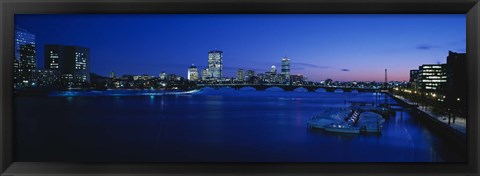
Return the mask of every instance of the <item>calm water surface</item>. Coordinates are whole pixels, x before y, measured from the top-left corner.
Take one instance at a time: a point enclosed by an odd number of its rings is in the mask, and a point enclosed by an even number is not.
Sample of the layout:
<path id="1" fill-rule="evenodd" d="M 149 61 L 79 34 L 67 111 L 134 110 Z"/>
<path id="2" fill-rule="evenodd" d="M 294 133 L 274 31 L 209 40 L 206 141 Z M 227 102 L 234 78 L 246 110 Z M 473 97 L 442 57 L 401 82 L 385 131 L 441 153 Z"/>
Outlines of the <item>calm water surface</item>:
<path id="1" fill-rule="evenodd" d="M 457 162 L 465 160 L 464 152 L 457 150 L 454 146 L 406 112 L 398 111 L 396 117 L 387 118 L 383 132 L 379 135 L 351 135 L 328 133 L 321 130 L 307 129 L 306 121 L 328 107 L 345 107 L 345 101 L 363 101 L 374 102 L 376 96 L 372 93 L 285 92 L 267 91 L 238 91 L 225 89 L 217 90 L 207 89 L 199 93 L 157 96 L 81 96 L 17 97 L 15 101 L 16 152 L 15 156 L 17 161 L 76 161 L 119 162 L 305 162 Z"/>

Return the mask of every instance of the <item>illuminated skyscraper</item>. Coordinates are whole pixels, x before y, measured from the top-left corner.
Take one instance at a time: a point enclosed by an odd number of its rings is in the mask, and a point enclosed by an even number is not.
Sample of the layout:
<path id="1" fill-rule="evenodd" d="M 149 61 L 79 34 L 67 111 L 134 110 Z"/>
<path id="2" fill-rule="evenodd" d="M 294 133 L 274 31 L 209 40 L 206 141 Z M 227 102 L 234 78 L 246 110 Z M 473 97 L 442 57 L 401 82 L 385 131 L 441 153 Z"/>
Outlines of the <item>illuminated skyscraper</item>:
<path id="1" fill-rule="evenodd" d="M 188 74 L 187 76 L 188 80 L 193 81 L 197 81 L 198 79 L 198 71 L 197 67 L 192 64 L 193 65 L 189 67 L 188 70 Z"/>
<path id="2" fill-rule="evenodd" d="M 247 70 L 246 72 L 246 76 L 249 78 L 256 76 L 255 75 L 255 71 L 253 70 Z"/>
<path id="3" fill-rule="evenodd" d="M 202 70 L 202 80 L 205 80 L 203 81 L 211 79 L 211 73 L 209 69 L 207 68 L 206 68 Z"/>
<path id="4" fill-rule="evenodd" d="M 245 75 L 245 73 L 243 69 L 238 69 L 237 74 L 237 80 L 240 81 L 244 81 Z"/>
<path id="5" fill-rule="evenodd" d="M 286 83 L 287 81 L 287 85 L 290 81 L 290 59 L 286 57 L 283 57 L 282 60 L 282 66 L 281 73 L 285 78 Z"/>
<path id="6" fill-rule="evenodd" d="M 20 71 L 20 79 L 23 83 L 24 86 L 35 86 L 35 77 L 34 75 L 37 68 L 35 44 L 28 44 L 20 46 L 20 65 L 19 63 Z"/>
<path id="7" fill-rule="evenodd" d="M 59 70 L 62 80 L 66 86 L 81 86 L 85 85 L 90 82 L 90 72 L 89 49 L 87 48 L 75 46 L 53 45 L 46 45 L 44 55 L 45 53 L 45 68 L 51 70 Z"/>
<path id="8" fill-rule="evenodd" d="M 414 90 L 418 90 L 418 82 L 419 70 L 410 70 L 410 77 L 409 81 L 411 85 Z"/>
<path id="9" fill-rule="evenodd" d="M 110 78 L 115 79 L 116 78 L 115 73 L 116 72 L 112 71 L 110 73 Z"/>
<path id="10" fill-rule="evenodd" d="M 14 88 L 20 87 L 22 82 L 20 79 L 20 64 L 19 60 L 15 59 L 14 60 L 14 67 L 13 74 L 14 80 L 13 78 L 14 82 Z"/>
<path id="11" fill-rule="evenodd" d="M 419 90 L 423 91 L 424 92 L 437 92 L 444 91 L 447 85 L 447 65 L 445 64 L 425 64 L 419 67 L 419 79 L 418 81 L 419 85 Z"/>
<path id="12" fill-rule="evenodd" d="M 223 60 L 223 52 L 219 50 L 213 50 L 209 52 L 208 53 L 208 67 L 209 71 L 211 74 L 211 78 L 214 80 L 218 81 L 222 79 L 222 72 L 223 64 L 222 66 Z"/>
<path id="13" fill-rule="evenodd" d="M 272 65 L 271 67 L 271 71 L 269 71 L 273 74 L 277 74 L 277 70 L 275 66 L 276 65 Z"/>
<path id="14" fill-rule="evenodd" d="M 18 26 L 15 26 L 15 59 L 20 60 L 20 50 L 22 45 L 35 45 L 35 35 L 31 33 L 30 33 L 25 29 L 22 28 Z"/>
<path id="15" fill-rule="evenodd" d="M 166 73 L 162 71 L 159 75 L 160 79 L 161 80 L 165 80 L 167 76 L 167 74 Z"/>

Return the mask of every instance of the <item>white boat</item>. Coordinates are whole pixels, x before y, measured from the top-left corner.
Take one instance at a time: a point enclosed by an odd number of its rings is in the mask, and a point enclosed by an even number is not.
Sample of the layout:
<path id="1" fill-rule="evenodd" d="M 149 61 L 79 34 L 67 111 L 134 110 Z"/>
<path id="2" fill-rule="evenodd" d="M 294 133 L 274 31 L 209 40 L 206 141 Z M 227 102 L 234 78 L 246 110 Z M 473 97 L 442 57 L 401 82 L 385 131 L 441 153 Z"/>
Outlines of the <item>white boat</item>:
<path id="1" fill-rule="evenodd" d="M 313 128 L 317 128 L 322 129 L 326 131 L 340 133 L 380 133 L 382 129 L 382 126 L 385 120 L 380 114 L 373 112 L 365 111 L 362 109 L 357 109 L 352 112 L 352 109 L 348 108 L 330 108 L 325 111 L 321 114 L 314 117 L 307 122 L 308 127 Z"/>
<path id="2" fill-rule="evenodd" d="M 383 127 L 383 123 L 385 122 L 385 119 L 380 114 L 372 112 L 366 112 L 362 113 L 357 124 L 357 125 L 360 129 L 361 132 L 372 133 L 380 133 Z"/>
<path id="3" fill-rule="evenodd" d="M 317 128 L 322 129 L 327 126 L 334 124 L 340 124 L 345 122 L 345 118 L 347 117 L 351 110 L 347 108 L 329 108 L 320 114 L 315 116 L 307 122 L 308 127 L 313 128 Z"/>
<path id="4" fill-rule="evenodd" d="M 330 126 L 324 127 L 324 129 L 325 131 L 341 133 L 360 133 L 360 128 L 356 127 L 352 127 L 339 125 L 332 125 L 334 126 Z"/>

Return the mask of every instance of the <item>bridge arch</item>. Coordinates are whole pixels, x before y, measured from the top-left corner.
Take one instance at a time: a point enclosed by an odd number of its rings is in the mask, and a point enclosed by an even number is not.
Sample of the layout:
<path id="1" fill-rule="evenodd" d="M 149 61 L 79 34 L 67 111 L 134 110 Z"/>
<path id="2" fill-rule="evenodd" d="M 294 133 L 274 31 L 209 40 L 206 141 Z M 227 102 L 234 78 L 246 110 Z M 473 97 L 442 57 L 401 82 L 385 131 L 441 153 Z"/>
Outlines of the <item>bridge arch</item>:
<path id="1" fill-rule="evenodd" d="M 340 89 L 335 89 L 335 91 L 333 92 L 338 93 L 343 93 L 344 91 L 345 90 L 338 88 Z"/>
<path id="2" fill-rule="evenodd" d="M 225 86 L 223 87 L 219 87 L 218 90 L 221 91 L 234 91 L 235 89 L 229 86 Z"/>
<path id="3" fill-rule="evenodd" d="M 246 87 L 242 87 L 237 90 L 244 91 L 256 91 L 257 89 L 251 86 L 244 86 Z"/>
<path id="4" fill-rule="evenodd" d="M 328 91 L 324 88 L 319 88 L 314 91 L 316 92 L 326 92 Z"/>
<path id="5" fill-rule="evenodd" d="M 284 89 L 277 86 L 271 86 L 273 87 L 269 87 L 264 90 L 267 91 L 273 91 L 277 92 L 280 91 L 284 91 Z"/>
<path id="6" fill-rule="evenodd" d="M 208 86 L 204 87 L 203 87 L 198 90 L 202 91 L 215 90 L 215 88 Z"/>
<path id="7" fill-rule="evenodd" d="M 300 87 L 296 88 L 292 91 L 297 92 L 308 92 L 308 89 L 307 89 L 303 87 Z"/>

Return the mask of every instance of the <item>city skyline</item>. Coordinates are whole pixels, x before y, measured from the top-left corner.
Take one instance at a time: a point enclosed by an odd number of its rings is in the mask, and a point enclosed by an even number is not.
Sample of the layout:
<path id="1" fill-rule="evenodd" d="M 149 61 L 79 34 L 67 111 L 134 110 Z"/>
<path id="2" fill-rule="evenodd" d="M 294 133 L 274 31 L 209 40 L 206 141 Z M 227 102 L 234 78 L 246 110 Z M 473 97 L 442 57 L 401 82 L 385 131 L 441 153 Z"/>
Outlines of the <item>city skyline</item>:
<path id="1" fill-rule="evenodd" d="M 61 44 L 91 47 L 91 72 L 107 76 L 113 70 L 117 75 L 132 74 L 146 74 L 156 76 L 163 71 L 187 77 L 187 68 L 193 64 L 198 67 L 199 72 L 207 67 L 207 52 L 216 49 L 223 51 L 223 77 L 236 77 L 238 69 L 251 70 L 258 72 L 268 72 L 272 64 L 281 69 L 281 59 L 285 55 L 291 59 L 291 75 L 300 74 L 307 76 L 311 81 L 320 81 L 328 78 L 341 81 L 383 81 L 384 77 L 383 73 L 384 69 L 389 69 L 389 81 L 409 81 L 409 70 L 426 63 L 443 63 L 449 51 L 465 52 L 465 15 L 16 15 L 15 24 L 21 26 L 36 35 L 37 61 L 39 68 L 43 68 L 44 44 Z M 367 33 L 363 30 L 380 32 L 377 37 L 399 33 L 391 38 L 370 38 L 373 32 Z M 326 39 L 311 35 L 326 35 L 314 30 L 319 27 L 324 27 L 323 33 L 335 35 Z M 347 31 L 337 26 L 356 26 L 361 25 L 370 27 Z M 225 24 L 216 28 L 210 26 L 216 22 Z M 342 32 L 335 33 L 331 31 L 335 27 Z M 277 35 L 268 35 L 268 29 L 279 29 L 269 31 Z M 52 27 L 61 25 L 64 31 Z M 397 30 L 398 24 L 404 24 L 403 28 Z M 147 36 L 147 39 L 139 40 L 139 36 Z M 152 43 L 151 39 L 164 39 Z M 380 47 L 390 43 L 392 47 Z M 390 32 L 384 28 L 397 29 Z M 305 25 L 311 23 L 323 23 L 314 25 Z M 138 24 L 129 27 L 124 24 Z M 328 56 L 334 59 L 320 59 Z M 245 46 L 257 42 L 255 46 Z M 341 45 L 344 51 L 338 52 Z M 406 39 L 393 42 L 402 37 Z M 401 34 L 410 34 L 407 38 Z M 262 19 L 267 24 L 261 24 Z M 366 36 L 357 35 L 359 32 Z M 285 23 L 284 29 L 280 27 Z M 77 26 L 83 26 L 80 30 Z M 124 42 L 118 41 L 124 38 Z M 252 29 L 247 27 L 257 27 Z"/>

